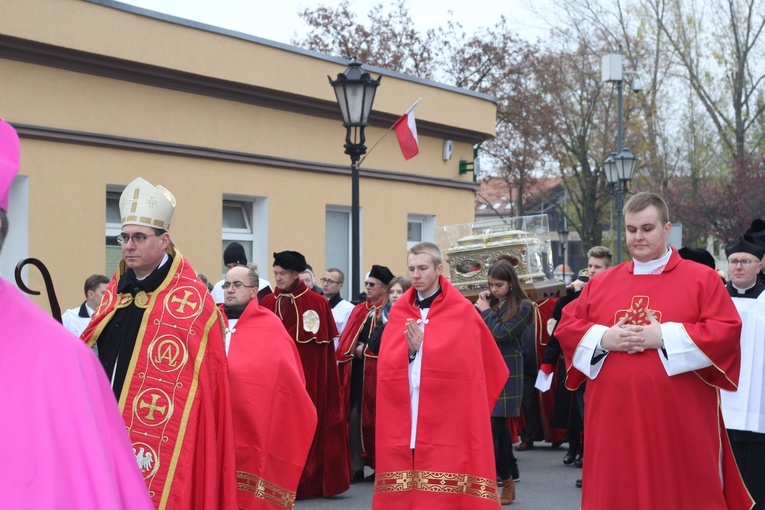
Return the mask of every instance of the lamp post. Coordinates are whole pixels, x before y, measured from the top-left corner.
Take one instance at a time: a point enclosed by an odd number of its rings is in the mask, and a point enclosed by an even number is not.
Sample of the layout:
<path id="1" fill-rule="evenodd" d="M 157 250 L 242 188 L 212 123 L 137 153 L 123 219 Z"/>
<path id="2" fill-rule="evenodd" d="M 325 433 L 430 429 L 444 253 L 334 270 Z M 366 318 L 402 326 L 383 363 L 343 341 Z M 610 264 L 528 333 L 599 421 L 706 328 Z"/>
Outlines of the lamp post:
<path id="1" fill-rule="evenodd" d="M 617 256 L 617 264 L 621 263 L 622 245 L 622 217 L 623 199 L 627 183 L 631 179 L 637 160 L 637 159 L 627 148 L 623 148 L 620 153 L 612 152 L 610 156 L 605 160 L 603 166 L 607 181 L 613 186 L 616 204 L 617 232 L 616 250 Z"/>
<path id="2" fill-rule="evenodd" d="M 334 90 L 343 119 L 343 124 L 346 128 L 345 153 L 349 155 L 351 159 L 352 193 L 351 235 L 351 288 L 349 300 L 354 301 L 360 290 L 360 230 L 359 207 L 359 174 L 358 167 L 360 159 L 366 152 L 364 128 L 368 125 L 368 121 L 377 88 L 380 84 L 381 76 L 375 80 L 367 73 L 361 69 L 361 63 L 354 59 L 343 73 L 338 73 L 336 81 L 327 76 Z"/>
<path id="3" fill-rule="evenodd" d="M 622 247 L 622 218 L 623 198 L 627 188 L 627 182 L 631 180 L 637 159 L 628 149 L 623 147 L 623 87 L 624 75 L 632 75 L 632 90 L 639 93 L 642 89 L 642 84 L 635 71 L 623 71 L 623 62 L 622 47 L 620 44 L 618 54 L 605 55 L 602 60 L 602 81 L 616 83 L 617 91 L 617 150 L 610 155 L 603 163 L 603 168 L 607 180 L 613 187 L 615 197 L 617 224 L 617 242 L 616 246 L 617 264 L 621 263 Z"/>
<path id="4" fill-rule="evenodd" d="M 560 246 L 561 257 L 563 265 L 563 278 L 565 283 L 566 270 L 567 266 L 566 256 L 567 244 L 569 232 L 567 228 L 567 221 L 565 217 L 564 219 L 563 225 L 558 231 Z"/>

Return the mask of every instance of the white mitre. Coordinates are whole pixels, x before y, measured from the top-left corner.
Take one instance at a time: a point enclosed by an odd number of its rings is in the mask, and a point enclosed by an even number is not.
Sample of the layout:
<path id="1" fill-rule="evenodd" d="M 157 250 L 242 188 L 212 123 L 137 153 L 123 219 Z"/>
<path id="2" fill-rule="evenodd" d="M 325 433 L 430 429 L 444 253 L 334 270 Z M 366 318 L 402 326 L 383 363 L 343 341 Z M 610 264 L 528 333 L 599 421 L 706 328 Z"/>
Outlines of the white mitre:
<path id="1" fill-rule="evenodd" d="M 119 205 L 122 225 L 138 225 L 167 230 L 168 231 L 176 203 L 176 200 L 170 191 L 160 185 L 155 186 L 140 177 L 130 183 L 121 194 Z"/>

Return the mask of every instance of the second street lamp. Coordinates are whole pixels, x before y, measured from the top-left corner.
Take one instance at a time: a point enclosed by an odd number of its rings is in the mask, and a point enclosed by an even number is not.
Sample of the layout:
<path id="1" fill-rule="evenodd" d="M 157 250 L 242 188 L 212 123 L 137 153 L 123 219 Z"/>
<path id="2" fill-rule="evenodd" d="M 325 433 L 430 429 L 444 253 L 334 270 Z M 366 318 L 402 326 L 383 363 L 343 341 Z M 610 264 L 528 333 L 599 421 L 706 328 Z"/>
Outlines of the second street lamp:
<path id="1" fill-rule="evenodd" d="M 627 188 L 627 184 L 632 178 L 637 159 L 626 147 L 618 154 L 613 152 L 603 163 L 604 172 L 608 181 L 613 187 L 615 196 L 617 225 L 616 229 L 617 233 L 616 247 L 617 259 L 617 264 L 621 263 L 622 243 L 622 217 L 623 199 Z"/>
<path id="2" fill-rule="evenodd" d="M 358 167 L 361 156 L 366 153 L 365 138 L 364 130 L 367 125 L 375 96 L 376 90 L 380 83 L 381 76 L 375 80 L 366 72 L 362 70 L 361 63 L 354 59 L 343 73 L 338 74 L 336 80 L 328 78 L 334 90 L 343 119 L 343 124 L 346 128 L 345 153 L 349 155 L 351 159 L 352 193 L 351 218 L 352 235 L 351 240 L 351 271 L 349 301 L 355 302 L 357 296 L 360 291 L 360 238 L 359 197 L 359 172 Z"/>

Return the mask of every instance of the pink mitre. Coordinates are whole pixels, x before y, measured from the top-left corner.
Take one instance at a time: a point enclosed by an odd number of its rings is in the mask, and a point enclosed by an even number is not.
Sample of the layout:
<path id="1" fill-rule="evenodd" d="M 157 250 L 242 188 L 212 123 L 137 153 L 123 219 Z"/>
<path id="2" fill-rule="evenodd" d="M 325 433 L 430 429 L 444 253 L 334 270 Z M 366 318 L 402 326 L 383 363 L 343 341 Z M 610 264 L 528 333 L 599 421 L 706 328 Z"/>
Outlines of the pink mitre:
<path id="1" fill-rule="evenodd" d="M 8 207 L 9 194 L 11 185 L 19 169 L 20 151 L 20 144 L 18 136 L 14 128 L 0 118 L 0 209 L 7 211 Z"/>

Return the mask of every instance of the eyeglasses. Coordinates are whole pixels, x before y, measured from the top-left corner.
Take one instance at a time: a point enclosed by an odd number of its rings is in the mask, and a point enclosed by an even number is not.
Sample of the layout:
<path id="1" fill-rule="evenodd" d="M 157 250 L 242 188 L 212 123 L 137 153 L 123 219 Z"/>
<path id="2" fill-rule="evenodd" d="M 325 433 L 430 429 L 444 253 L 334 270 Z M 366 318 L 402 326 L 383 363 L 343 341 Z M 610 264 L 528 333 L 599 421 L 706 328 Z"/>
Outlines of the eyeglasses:
<path id="1" fill-rule="evenodd" d="M 378 283 L 370 281 L 366 281 L 364 285 L 367 287 L 374 287 L 379 284 Z"/>
<path id="2" fill-rule="evenodd" d="M 327 278 L 321 278 L 320 281 L 325 284 L 339 284 L 340 282 Z"/>
<path id="3" fill-rule="evenodd" d="M 756 262 L 750 259 L 728 259 L 728 264 L 735 267 L 736 265 L 740 264 L 744 267 L 747 267 Z"/>
<path id="4" fill-rule="evenodd" d="M 235 290 L 239 290 L 242 288 L 254 288 L 257 286 L 251 285 L 245 285 L 243 282 L 239 281 L 235 281 L 233 282 L 226 282 L 221 285 L 221 286 L 224 290 L 228 290 L 230 287 L 234 287 Z"/>
<path id="5" fill-rule="evenodd" d="M 158 234 L 154 234 L 148 235 L 140 233 L 132 235 L 133 236 L 123 233 L 122 234 L 115 236 L 117 241 L 119 245 L 124 245 L 128 243 L 131 239 L 137 245 L 143 245 L 149 237 L 159 236 Z"/>

